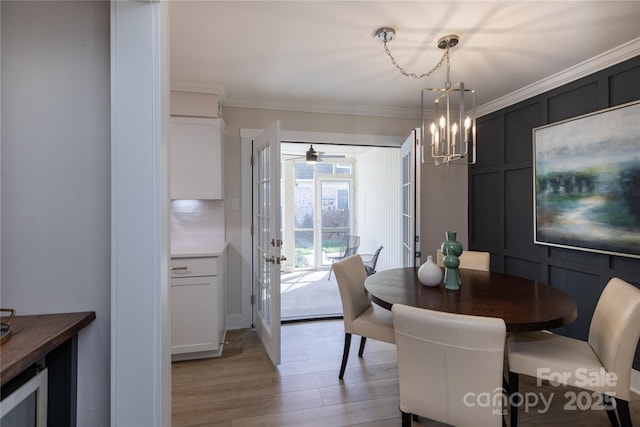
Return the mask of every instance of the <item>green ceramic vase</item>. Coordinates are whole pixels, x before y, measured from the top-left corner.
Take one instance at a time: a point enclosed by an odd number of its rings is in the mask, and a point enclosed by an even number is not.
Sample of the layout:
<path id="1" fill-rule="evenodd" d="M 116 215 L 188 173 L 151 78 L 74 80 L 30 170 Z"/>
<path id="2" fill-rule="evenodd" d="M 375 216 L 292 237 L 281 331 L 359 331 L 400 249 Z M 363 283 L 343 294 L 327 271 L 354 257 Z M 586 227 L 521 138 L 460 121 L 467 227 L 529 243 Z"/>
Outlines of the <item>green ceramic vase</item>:
<path id="1" fill-rule="evenodd" d="M 444 256 L 443 263 L 446 268 L 444 278 L 445 288 L 451 290 L 459 290 L 461 284 L 461 280 L 458 269 L 459 265 L 459 256 L 462 254 L 463 250 L 462 244 L 456 240 L 457 233 L 452 231 L 446 231 L 446 240 L 441 245 L 441 250 Z"/>

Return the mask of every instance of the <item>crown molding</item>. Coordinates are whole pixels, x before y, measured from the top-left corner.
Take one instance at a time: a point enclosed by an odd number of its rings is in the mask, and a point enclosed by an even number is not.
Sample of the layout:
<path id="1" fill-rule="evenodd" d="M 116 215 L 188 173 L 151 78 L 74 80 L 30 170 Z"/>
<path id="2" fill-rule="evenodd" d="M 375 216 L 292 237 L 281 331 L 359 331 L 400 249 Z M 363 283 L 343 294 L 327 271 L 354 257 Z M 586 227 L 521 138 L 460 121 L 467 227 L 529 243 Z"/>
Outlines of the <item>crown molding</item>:
<path id="1" fill-rule="evenodd" d="M 322 104 L 313 104 L 279 100 L 261 100 L 237 98 L 230 97 L 224 101 L 224 107 L 261 109 L 315 113 L 340 114 L 362 116 L 373 116 L 403 118 L 420 118 L 420 110 L 408 108 L 371 106 L 359 105 L 333 104 L 328 103 Z"/>
<path id="2" fill-rule="evenodd" d="M 170 82 L 170 90 L 182 91 L 187 92 L 208 93 L 217 95 L 221 103 L 226 97 L 226 91 L 223 83 L 211 81 L 194 81 L 172 80 Z"/>
<path id="3" fill-rule="evenodd" d="M 480 106 L 476 108 L 476 116 L 480 117 L 515 104 L 561 86 L 592 74 L 596 72 L 634 57 L 640 55 L 640 38 L 636 38 L 617 47 L 536 82 Z"/>

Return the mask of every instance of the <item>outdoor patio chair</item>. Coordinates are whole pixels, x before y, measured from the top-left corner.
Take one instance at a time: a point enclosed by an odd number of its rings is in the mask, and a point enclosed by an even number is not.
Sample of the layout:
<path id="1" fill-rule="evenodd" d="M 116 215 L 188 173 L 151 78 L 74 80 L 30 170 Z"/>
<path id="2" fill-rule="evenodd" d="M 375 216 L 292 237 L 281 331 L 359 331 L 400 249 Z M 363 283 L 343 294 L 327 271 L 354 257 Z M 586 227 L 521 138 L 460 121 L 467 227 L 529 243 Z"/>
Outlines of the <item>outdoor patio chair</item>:
<path id="1" fill-rule="evenodd" d="M 376 268 L 377 263 L 380 252 L 383 248 L 382 244 L 375 252 L 374 254 L 361 254 L 367 275 L 370 276 L 376 272 L 375 268 Z"/>
<path id="2" fill-rule="evenodd" d="M 335 256 L 328 256 L 327 258 L 332 261 L 332 263 L 329 274 L 328 280 L 330 280 L 333 269 L 333 264 L 337 261 L 339 261 L 356 254 L 360 244 L 360 237 L 353 235 L 346 235 L 342 240 L 340 246 L 340 250 L 339 255 Z"/>

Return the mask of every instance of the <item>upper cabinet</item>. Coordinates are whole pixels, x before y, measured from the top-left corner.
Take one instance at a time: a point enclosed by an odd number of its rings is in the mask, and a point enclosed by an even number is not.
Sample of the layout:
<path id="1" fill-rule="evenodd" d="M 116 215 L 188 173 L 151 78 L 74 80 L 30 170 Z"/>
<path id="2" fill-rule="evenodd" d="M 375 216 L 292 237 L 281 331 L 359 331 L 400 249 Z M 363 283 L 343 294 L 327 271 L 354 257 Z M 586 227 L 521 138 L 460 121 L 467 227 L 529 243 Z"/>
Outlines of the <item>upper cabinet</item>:
<path id="1" fill-rule="evenodd" d="M 219 118 L 170 117 L 169 126 L 169 159 L 170 199 L 224 199 L 223 164 L 223 148 L 222 139 L 224 122 Z"/>

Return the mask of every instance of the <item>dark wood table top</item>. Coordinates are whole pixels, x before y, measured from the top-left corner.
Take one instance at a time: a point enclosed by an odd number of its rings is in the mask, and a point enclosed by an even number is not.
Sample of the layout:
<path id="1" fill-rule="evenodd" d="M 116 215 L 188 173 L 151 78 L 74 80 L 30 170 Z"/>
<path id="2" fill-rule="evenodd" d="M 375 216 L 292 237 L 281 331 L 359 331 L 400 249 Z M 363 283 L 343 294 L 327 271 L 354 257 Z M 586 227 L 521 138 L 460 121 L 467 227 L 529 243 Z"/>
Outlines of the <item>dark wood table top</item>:
<path id="1" fill-rule="evenodd" d="M 424 286 L 418 281 L 417 268 L 410 267 L 380 271 L 368 277 L 365 281 L 365 287 L 373 302 L 387 309 L 396 303 L 428 309 L 453 313 L 501 318 L 505 321 L 507 332 L 522 332 L 556 328 L 569 324 L 577 318 L 577 307 L 575 301 L 567 294 L 553 287 L 528 279 L 495 272 L 466 269 L 460 269 L 462 284 L 460 290 L 455 291 L 447 290 L 442 283 L 435 287 Z"/>
<path id="2" fill-rule="evenodd" d="M 0 351 L 1 384 L 3 385 L 32 364 L 76 334 L 96 318 L 95 311 L 84 312 L 16 316 L 11 319 L 12 333 L 10 339 L 1 346 Z"/>

